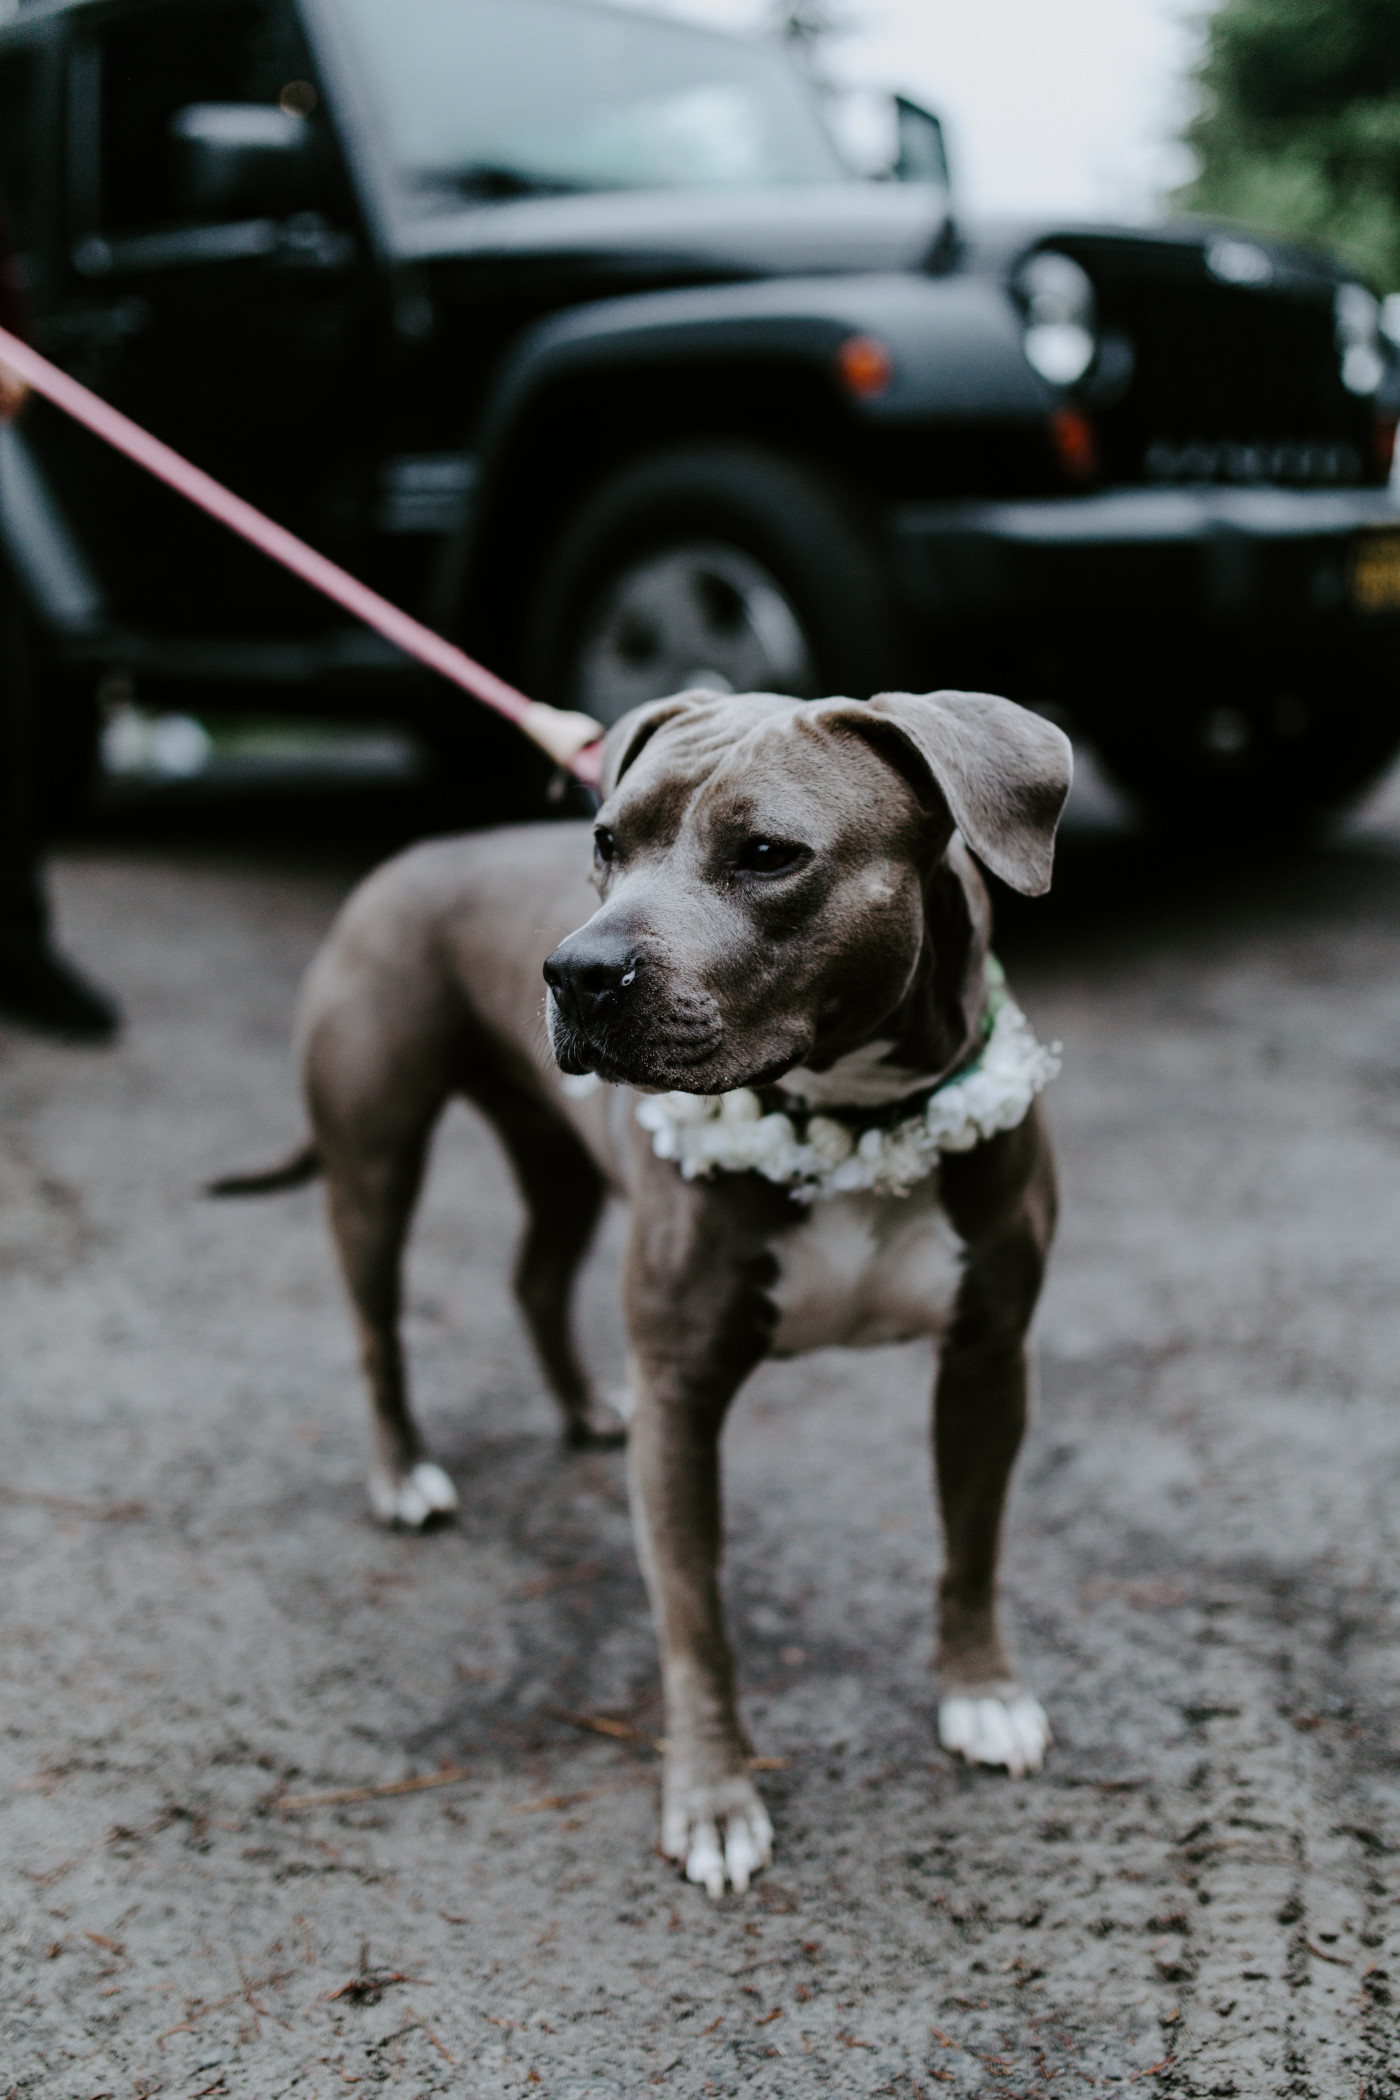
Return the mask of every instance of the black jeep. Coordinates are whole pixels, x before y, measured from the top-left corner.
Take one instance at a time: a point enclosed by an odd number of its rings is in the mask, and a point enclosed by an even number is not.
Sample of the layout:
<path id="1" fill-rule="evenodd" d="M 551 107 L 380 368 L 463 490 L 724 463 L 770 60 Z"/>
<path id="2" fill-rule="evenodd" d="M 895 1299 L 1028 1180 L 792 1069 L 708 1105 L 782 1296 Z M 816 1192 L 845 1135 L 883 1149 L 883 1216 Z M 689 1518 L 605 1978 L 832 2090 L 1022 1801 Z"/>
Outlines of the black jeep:
<path id="1" fill-rule="evenodd" d="M 1360 784 L 1400 740 L 1400 511 L 1387 489 L 1400 388 L 1374 296 L 1330 258 L 1218 227 L 966 226 L 952 215 L 938 122 L 908 102 L 895 104 L 885 179 L 854 176 L 837 152 L 816 99 L 780 51 L 589 0 L 13 0 L 0 39 L 0 181 L 21 250 L 38 347 L 241 493 L 532 692 L 610 719 L 635 702 L 695 682 L 811 694 L 950 685 L 991 688 L 1070 713 L 1127 782 L 1158 806 L 1230 816 L 1315 807 Z M 238 705 L 408 718 L 477 785 L 478 814 L 519 806 L 485 716 L 38 403 L 0 443 L 0 522 L 43 631 L 50 727 L 81 751 L 96 692 L 119 673 L 157 704 Z"/>

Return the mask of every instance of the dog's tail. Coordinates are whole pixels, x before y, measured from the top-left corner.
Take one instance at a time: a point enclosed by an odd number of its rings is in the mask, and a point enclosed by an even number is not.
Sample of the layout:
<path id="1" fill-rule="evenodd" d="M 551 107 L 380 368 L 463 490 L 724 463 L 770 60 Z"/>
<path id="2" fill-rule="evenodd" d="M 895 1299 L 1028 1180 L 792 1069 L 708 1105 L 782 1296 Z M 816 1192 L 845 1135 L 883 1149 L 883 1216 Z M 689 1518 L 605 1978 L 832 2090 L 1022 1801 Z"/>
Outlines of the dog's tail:
<path id="1" fill-rule="evenodd" d="M 263 1195 L 299 1188 L 314 1180 L 321 1173 L 321 1161 L 314 1142 L 308 1141 L 291 1156 L 277 1165 L 261 1171 L 221 1177 L 206 1184 L 205 1194 L 217 1198 Z"/>

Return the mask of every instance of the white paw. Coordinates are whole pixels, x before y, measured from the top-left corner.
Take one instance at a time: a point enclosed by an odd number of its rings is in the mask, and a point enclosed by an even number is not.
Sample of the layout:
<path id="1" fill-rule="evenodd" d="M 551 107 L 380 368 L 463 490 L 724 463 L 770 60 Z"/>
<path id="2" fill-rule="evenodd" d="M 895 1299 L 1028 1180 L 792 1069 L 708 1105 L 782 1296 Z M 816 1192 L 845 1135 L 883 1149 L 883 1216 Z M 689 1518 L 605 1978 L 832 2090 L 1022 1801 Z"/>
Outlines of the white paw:
<path id="1" fill-rule="evenodd" d="M 748 1779 L 735 1778 L 714 1786 L 689 1786 L 668 1797 L 663 1810 L 661 1849 L 665 1855 L 683 1866 L 687 1880 L 704 1887 L 712 1899 L 720 1900 L 729 1884 L 737 1895 L 746 1891 L 755 1872 L 772 1862 L 772 1827 L 759 1796 Z"/>
<path id="2" fill-rule="evenodd" d="M 947 1697 L 940 1703 L 938 1721 L 940 1740 L 944 1748 L 963 1757 L 970 1764 L 1005 1767 L 1013 1777 L 1039 1771 L 1051 1736 L 1047 1718 L 1037 1699 L 1015 1687 L 998 1694 L 961 1694 Z"/>
<path id="3" fill-rule="evenodd" d="M 369 1485 L 370 1500 L 374 1515 L 383 1523 L 417 1529 L 423 1527 L 432 1517 L 455 1514 L 459 1506 L 457 1491 L 449 1476 L 433 1461 L 421 1461 L 405 1476 L 397 1478 L 378 1472 L 371 1474 Z"/>
<path id="4" fill-rule="evenodd" d="M 629 1426 L 636 1411 L 636 1394 L 634 1388 L 629 1384 L 611 1387 L 606 1397 L 607 1403 L 624 1427 Z"/>

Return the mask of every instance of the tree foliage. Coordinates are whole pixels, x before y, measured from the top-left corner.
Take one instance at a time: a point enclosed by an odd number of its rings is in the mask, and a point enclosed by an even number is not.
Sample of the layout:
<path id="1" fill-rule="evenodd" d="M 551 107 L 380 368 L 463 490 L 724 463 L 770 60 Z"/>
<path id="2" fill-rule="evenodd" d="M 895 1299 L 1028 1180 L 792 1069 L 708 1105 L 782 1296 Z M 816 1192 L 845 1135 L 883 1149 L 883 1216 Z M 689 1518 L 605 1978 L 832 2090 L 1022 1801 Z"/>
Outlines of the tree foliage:
<path id="1" fill-rule="evenodd" d="M 1186 134 L 1199 162 L 1198 176 L 1178 197 L 1188 209 L 1214 213 L 1338 248 L 1385 290 L 1400 289 L 1400 0 L 1225 0 L 1208 22 L 1205 53 L 1197 75 L 1201 105 Z"/>

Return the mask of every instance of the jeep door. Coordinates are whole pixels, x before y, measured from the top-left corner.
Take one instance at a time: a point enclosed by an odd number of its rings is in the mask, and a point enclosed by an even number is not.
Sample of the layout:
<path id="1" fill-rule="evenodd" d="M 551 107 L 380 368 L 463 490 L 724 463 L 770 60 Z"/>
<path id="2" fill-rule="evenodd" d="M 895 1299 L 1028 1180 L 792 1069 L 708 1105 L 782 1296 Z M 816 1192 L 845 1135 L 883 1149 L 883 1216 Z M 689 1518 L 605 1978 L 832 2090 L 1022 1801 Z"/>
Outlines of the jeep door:
<path id="1" fill-rule="evenodd" d="M 355 562 L 364 516 L 360 406 L 373 327 L 373 283 L 364 236 L 292 12 L 271 0 L 151 0 L 78 16 L 68 51 L 68 293 L 47 332 L 76 376 L 247 498 L 336 557 Z M 329 624 L 321 602 L 221 528 L 85 436 L 52 430 L 45 432 L 64 496 L 99 564 L 118 622 L 149 633 L 291 637 Z"/>

